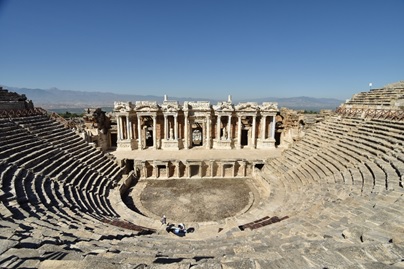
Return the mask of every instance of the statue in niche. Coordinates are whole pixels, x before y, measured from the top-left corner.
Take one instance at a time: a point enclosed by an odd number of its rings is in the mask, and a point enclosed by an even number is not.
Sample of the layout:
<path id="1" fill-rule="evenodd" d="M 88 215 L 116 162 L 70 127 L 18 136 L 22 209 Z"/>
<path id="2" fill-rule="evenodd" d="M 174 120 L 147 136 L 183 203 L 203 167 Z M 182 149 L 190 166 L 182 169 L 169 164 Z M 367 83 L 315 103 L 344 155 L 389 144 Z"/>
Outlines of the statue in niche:
<path id="1" fill-rule="evenodd" d="M 202 134 L 200 130 L 194 130 L 192 133 L 192 142 L 197 145 L 200 145 L 202 141 Z"/>
<path id="2" fill-rule="evenodd" d="M 169 131 L 169 140 L 174 140 L 173 130 L 172 126 Z"/>
<path id="3" fill-rule="evenodd" d="M 150 131 L 146 130 L 146 135 L 145 133 L 146 139 L 147 139 L 151 138 L 151 134 Z"/>
<path id="4" fill-rule="evenodd" d="M 222 128 L 222 132 L 223 136 L 222 134 L 222 140 L 227 140 L 227 136 L 228 138 L 226 127 L 224 127 Z"/>

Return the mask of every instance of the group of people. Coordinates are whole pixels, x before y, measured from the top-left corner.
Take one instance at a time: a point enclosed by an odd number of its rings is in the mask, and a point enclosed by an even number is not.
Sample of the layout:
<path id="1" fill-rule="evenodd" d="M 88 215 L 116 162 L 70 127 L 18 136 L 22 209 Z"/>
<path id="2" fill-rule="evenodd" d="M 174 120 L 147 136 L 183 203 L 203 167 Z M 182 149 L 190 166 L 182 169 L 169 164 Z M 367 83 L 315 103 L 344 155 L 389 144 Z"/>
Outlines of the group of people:
<path id="1" fill-rule="evenodd" d="M 165 215 L 164 214 L 161 220 L 162 225 L 166 225 L 166 231 L 168 232 L 172 232 L 177 235 L 180 236 L 185 236 L 186 233 L 192 232 L 195 230 L 192 228 L 186 229 L 185 225 L 182 223 L 178 224 L 178 226 L 174 226 L 176 225 L 174 224 L 167 223 L 167 220 Z"/>

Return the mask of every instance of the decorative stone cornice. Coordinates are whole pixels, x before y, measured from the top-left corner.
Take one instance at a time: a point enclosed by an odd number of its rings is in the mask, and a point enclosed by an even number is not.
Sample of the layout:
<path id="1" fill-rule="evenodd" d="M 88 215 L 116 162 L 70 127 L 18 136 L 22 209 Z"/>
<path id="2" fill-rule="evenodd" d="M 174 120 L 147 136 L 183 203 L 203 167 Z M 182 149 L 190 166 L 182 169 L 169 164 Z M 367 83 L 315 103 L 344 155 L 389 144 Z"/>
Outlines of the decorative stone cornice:
<path id="1" fill-rule="evenodd" d="M 259 110 L 259 107 L 257 103 L 255 102 L 246 102 L 242 103 L 239 103 L 239 104 L 235 106 L 235 110 L 238 111 L 251 112 L 255 112 Z"/>
<path id="2" fill-rule="evenodd" d="M 154 112 L 159 110 L 160 108 L 156 101 L 136 101 L 136 105 L 134 109 L 137 111 L 151 112 L 152 111 Z"/>
<path id="3" fill-rule="evenodd" d="M 213 106 L 213 110 L 216 112 L 230 112 L 234 111 L 234 107 L 232 103 L 230 102 L 218 102 L 218 104 Z"/>
<path id="4" fill-rule="evenodd" d="M 128 112 L 132 110 L 132 103 L 130 102 L 115 101 L 114 104 L 114 111 L 119 112 Z"/>
<path id="5" fill-rule="evenodd" d="M 278 105 L 277 103 L 269 102 L 263 102 L 263 104 L 258 108 L 263 112 L 277 112 L 278 110 Z"/>
<path id="6" fill-rule="evenodd" d="M 186 112 L 188 110 L 203 111 L 207 111 L 207 112 L 211 110 L 211 105 L 209 101 L 195 101 L 197 102 L 191 101 L 185 101 L 184 104 L 183 108 Z"/>
<path id="7" fill-rule="evenodd" d="M 181 108 L 181 107 L 177 101 L 164 101 L 164 102 L 161 106 L 163 112 L 177 112 L 182 109 Z"/>

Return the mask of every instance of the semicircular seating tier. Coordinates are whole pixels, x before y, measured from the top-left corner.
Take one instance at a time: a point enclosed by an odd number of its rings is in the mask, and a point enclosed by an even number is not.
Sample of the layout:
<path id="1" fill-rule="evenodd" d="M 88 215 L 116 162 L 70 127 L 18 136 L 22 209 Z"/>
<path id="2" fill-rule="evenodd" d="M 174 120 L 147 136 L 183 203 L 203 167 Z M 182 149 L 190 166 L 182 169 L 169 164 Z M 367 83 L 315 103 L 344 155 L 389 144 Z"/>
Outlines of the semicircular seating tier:
<path id="1" fill-rule="evenodd" d="M 256 169 L 256 180 L 265 182 L 268 195 L 253 212 L 227 219 L 220 224 L 196 223 L 196 232 L 186 237 L 178 237 L 156 230 L 156 220 L 125 217 L 120 209 L 122 202 L 115 195 L 118 182 L 122 176 L 122 171 L 111 158 L 90 146 L 68 129 L 44 115 L 0 119 L 0 214 L 0 267 L 15 268 L 95 267 L 112 268 L 210 268 L 401 268 L 404 261 L 404 121 L 377 117 L 356 117 L 341 113 L 326 119 L 307 132 L 303 138 L 284 151 L 280 158 L 267 160 L 262 170 Z M 210 226 L 217 230 L 203 228 Z"/>

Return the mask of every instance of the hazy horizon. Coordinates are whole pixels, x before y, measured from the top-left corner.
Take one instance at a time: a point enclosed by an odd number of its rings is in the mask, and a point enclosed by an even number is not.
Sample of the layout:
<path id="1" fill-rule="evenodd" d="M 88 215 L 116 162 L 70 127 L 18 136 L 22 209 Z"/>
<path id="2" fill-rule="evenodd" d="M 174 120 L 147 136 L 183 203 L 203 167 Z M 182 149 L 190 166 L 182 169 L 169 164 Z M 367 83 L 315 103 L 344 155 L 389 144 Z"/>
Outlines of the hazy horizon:
<path id="1" fill-rule="evenodd" d="M 403 79 L 404 67 L 399 60 L 404 59 L 404 31 L 401 18 L 404 2 L 400 0 L 383 1 L 371 0 L 347 1 L 299 1 L 295 0 L 279 1 L 186 1 L 182 0 L 164 1 L 132 1 L 88 0 L 79 2 L 62 0 L 20 1 L 0 0 L 0 36 L 4 38 L 0 45 L 0 82 L 13 87 L 49 89 L 55 87 L 62 90 L 97 92 L 110 92 L 122 94 L 146 94 L 160 96 L 198 96 L 221 100 L 230 94 L 235 99 L 251 99 L 275 96 L 282 97 L 306 96 L 345 100 L 358 92 L 369 90 L 369 82 L 376 88 Z"/>

